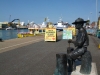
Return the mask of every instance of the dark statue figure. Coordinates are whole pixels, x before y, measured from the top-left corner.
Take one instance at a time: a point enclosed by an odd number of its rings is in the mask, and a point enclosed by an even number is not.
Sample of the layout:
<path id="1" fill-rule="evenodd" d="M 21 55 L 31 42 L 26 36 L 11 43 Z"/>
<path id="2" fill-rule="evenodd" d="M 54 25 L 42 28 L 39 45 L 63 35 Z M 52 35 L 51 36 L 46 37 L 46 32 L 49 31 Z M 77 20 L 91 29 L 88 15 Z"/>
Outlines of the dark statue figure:
<path id="1" fill-rule="evenodd" d="M 81 18 L 78 18 L 78 20 L 77 18 L 73 24 L 75 24 L 76 29 L 78 29 L 78 33 L 76 37 L 76 41 L 70 40 L 68 40 L 69 46 L 67 49 L 67 54 L 65 53 L 60 53 L 56 54 L 56 67 L 55 71 L 53 75 L 71 75 L 71 72 L 76 70 L 76 63 L 75 65 L 76 59 L 80 61 L 81 61 L 80 73 L 85 74 L 89 74 L 91 73 L 91 69 L 92 65 L 91 66 L 92 59 L 91 54 L 87 49 L 87 48 L 89 44 L 89 39 L 85 28 L 83 27 L 84 23 L 86 23 L 86 21 L 85 21 Z M 75 49 L 71 47 L 70 48 L 70 43 L 73 43 L 74 44 L 76 48 Z"/>
<path id="2" fill-rule="evenodd" d="M 71 24 L 75 24 L 75 28 L 78 29 L 78 34 L 76 36 L 76 41 L 70 40 L 68 40 L 68 43 L 73 43 L 75 45 L 76 49 L 74 49 L 70 47 L 67 48 L 67 53 L 68 63 L 69 67 L 68 65 L 69 69 L 68 67 L 68 72 L 72 72 L 72 71 L 76 70 L 75 60 L 77 60 L 75 59 L 81 60 L 82 63 L 81 66 L 80 72 L 84 74 L 90 74 L 91 70 L 91 64 L 92 60 L 91 55 L 89 51 L 87 51 L 87 47 L 89 44 L 89 39 L 85 28 L 83 27 L 84 23 L 86 23 L 86 21 L 85 21 L 81 18 L 79 18 L 75 20 L 76 21 Z"/>

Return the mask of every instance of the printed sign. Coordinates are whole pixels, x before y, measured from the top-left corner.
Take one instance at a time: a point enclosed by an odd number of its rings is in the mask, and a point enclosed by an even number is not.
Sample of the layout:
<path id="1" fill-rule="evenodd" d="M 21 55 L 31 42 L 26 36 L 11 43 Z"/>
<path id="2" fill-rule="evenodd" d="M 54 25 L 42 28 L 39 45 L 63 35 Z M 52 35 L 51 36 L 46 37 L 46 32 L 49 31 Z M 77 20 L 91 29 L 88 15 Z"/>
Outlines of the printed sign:
<path id="1" fill-rule="evenodd" d="M 56 34 L 56 29 L 54 28 L 46 28 L 45 31 L 45 41 L 56 41 L 56 37 L 57 39 Z"/>
<path id="2" fill-rule="evenodd" d="M 72 30 L 63 29 L 63 39 L 72 39 Z"/>
<path id="3" fill-rule="evenodd" d="M 76 35 L 76 31 L 75 27 L 70 27 L 66 29 L 68 30 L 72 30 L 72 35 L 75 36 Z"/>

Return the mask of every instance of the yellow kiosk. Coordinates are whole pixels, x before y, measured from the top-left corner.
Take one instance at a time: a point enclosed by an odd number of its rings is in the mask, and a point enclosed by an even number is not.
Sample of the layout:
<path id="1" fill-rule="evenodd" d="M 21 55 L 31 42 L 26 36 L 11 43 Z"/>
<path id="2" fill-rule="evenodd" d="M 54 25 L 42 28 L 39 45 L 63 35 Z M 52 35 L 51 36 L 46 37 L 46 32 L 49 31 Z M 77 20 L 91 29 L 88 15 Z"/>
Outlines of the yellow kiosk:
<path id="1" fill-rule="evenodd" d="M 54 28 L 52 24 L 49 23 L 47 26 L 47 28 L 45 30 L 45 41 L 55 41 L 56 43 L 57 39 L 57 35 L 56 28 Z"/>

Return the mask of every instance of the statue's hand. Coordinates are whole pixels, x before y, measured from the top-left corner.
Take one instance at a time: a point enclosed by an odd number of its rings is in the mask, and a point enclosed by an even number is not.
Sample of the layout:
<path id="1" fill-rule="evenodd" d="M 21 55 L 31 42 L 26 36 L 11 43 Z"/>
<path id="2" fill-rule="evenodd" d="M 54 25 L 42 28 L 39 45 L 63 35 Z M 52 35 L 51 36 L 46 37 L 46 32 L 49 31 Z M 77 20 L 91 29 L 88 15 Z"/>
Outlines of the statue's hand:
<path id="1" fill-rule="evenodd" d="M 68 43 L 72 43 L 72 40 L 70 39 L 69 38 Z"/>

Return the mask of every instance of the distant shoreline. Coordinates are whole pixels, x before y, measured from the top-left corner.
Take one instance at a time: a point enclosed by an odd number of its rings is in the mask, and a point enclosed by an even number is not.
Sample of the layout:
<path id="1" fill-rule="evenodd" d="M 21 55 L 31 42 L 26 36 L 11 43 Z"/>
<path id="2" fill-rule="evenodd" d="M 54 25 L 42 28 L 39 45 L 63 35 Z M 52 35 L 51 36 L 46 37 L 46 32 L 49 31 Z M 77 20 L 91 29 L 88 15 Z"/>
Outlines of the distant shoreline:
<path id="1" fill-rule="evenodd" d="M 19 29 L 29 29 L 27 28 L 17 28 L 14 30 Z M 4 28 L 0 28 L 0 30 L 7 30 Z"/>

